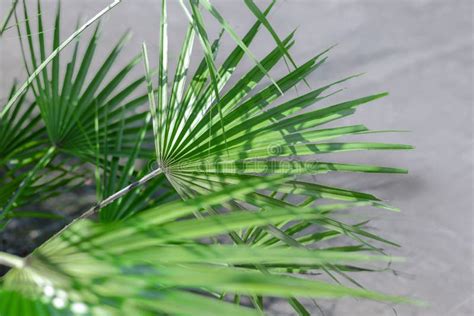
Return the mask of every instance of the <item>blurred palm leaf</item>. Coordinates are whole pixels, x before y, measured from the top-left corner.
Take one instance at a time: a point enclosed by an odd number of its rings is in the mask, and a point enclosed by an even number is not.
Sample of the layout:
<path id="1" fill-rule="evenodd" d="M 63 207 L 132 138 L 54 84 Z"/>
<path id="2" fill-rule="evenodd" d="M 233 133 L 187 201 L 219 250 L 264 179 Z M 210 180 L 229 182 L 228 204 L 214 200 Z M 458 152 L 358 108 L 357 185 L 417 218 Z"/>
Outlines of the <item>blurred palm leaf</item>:
<path id="1" fill-rule="evenodd" d="M 226 203 L 230 197 L 240 199 L 253 191 L 266 188 L 276 190 L 282 179 L 262 179 L 258 178 L 229 187 L 224 191 L 186 201 L 177 201 L 147 210 L 122 223 L 108 224 L 95 224 L 87 220 L 80 220 L 42 246 L 25 260 L 9 261 L 17 266 L 3 278 L 2 302 L 9 300 L 7 304 L 0 304 L 0 314 L 10 314 L 21 309 L 24 315 L 34 314 L 33 310 L 40 307 L 47 315 L 53 309 L 64 314 L 68 312 L 94 314 L 104 313 L 111 315 L 129 312 L 135 315 L 151 315 L 159 313 L 204 315 L 219 312 L 232 315 L 238 313 L 255 314 L 254 310 L 233 305 L 218 298 L 235 294 L 240 296 L 265 295 L 281 297 L 293 296 L 334 298 L 348 295 L 378 300 L 401 302 L 406 300 L 363 290 L 298 278 L 285 272 L 293 267 L 318 270 L 324 265 L 389 259 L 381 257 L 347 251 L 299 249 L 288 247 L 209 245 L 203 239 L 235 230 L 256 226 L 260 227 L 285 220 L 324 219 L 328 214 L 351 205 L 328 205 L 317 207 L 291 208 L 275 208 L 269 204 L 265 206 L 265 212 L 252 212 L 235 210 L 231 213 L 207 216 L 203 219 L 192 218 L 192 214 Z M 262 274 L 255 266 L 268 269 L 268 273 Z"/>

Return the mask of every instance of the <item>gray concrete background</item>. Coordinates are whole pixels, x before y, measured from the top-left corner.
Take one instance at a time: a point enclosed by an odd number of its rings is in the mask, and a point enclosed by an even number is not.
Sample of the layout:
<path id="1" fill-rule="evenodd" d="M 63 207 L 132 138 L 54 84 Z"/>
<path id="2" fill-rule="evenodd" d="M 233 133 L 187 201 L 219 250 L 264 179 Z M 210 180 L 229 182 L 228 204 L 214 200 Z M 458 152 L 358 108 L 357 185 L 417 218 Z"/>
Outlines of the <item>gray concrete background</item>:
<path id="1" fill-rule="evenodd" d="M 333 44 L 339 44 L 330 54 L 328 63 L 308 79 L 313 87 L 355 73 L 366 72 L 365 76 L 345 85 L 349 89 L 332 101 L 388 90 L 391 96 L 364 108 L 346 122 L 363 123 L 373 129 L 407 129 L 412 133 L 374 136 L 370 139 L 407 143 L 416 146 L 416 151 L 337 155 L 339 160 L 405 167 L 410 168 L 410 174 L 405 176 L 361 175 L 341 175 L 320 179 L 334 184 L 369 191 L 387 200 L 401 209 L 401 213 L 373 213 L 373 229 L 402 245 L 401 249 L 388 249 L 393 254 L 404 256 L 407 260 L 394 266 L 400 275 L 388 273 L 354 275 L 367 288 L 418 298 L 430 303 L 430 307 L 394 306 L 350 299 L 319 302 L 326 315 L 394 315 L 393 307 L 399 315 L 474 315 L 473 260 L 473 116 L 473 57 L 472 0 L 296 0 L 279 1 L 269 18 L 282 36 L 298 27 L 293 54 L 299 64 Z M 150 46 L 156 45 L 158 38 L 159 0 L 126 0 L 105 18 L 102 47 L 109 48 L 126 28 L 133 29 L 134 36 L 123 57 L 123 61 L 139 52 L 142 40 Z M 0 97 L 4 97 L 13 76 L 24 78 L 14 32 L 9 32 L 0 46 Z M 103 0 L 63 1 L 64 20 L 64 35 L 69 34 L 79 13 L 88 18 L 109 2 Z M 241 35 L 253 21 L 251 15 L 240 1 L 216 0 L 214 2 Z M 174 57 L 180 46 L 186 20 L 175 0 L 170 3 L 170 57 Z M 273 46 L 271 37 L 263 34 L 252 48 L 259 57 Z M 286 314 L 290 311 L 284 304 L 274 303 L 271 308 L 274 314 Z M 45 16 L 53 14 L 54 0 L 45 1 Z M 286 71 L 282 64 L 272 75 L 277 77 Z M 236 79 L 251 63 L 247 61 L 245 66 L 238 69 Z M 218 31 L 215 25 L 210 25 L 213 35 Z M 8 1 L 1 0 L 2 9 Z M 261 5 L 268 1 L 256 1 Z M 224 52 L 230 48 L 224 45 Z"/>

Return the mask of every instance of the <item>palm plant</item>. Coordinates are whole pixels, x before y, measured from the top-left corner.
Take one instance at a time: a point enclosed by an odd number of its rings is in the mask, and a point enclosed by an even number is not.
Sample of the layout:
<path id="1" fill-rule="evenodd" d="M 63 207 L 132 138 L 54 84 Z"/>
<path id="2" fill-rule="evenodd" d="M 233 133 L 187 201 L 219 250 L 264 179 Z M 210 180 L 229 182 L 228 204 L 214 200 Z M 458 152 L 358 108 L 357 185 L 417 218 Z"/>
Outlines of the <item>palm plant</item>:
<path id="1" fill-rule="evenodd" d="M 244 2 L 257 19 L 244 37 L 240 38 L 230 25 L 208 0 L 179 1 L 189 21 L 173 80 L 169 82 L 167 6 L 162 0 L 157 89 L 152 80 L 156 72 L 150 69 L 147 47 L 109 81 L 104 82 L 127 38 L 122 38 L 87 85 L 85 80 L 98 40 L 98 28 L 94 31 L 81 60 L 78 56 L 78 41 L 62 77 L 59 52 L 94 20 L 88 22 L 64 42 L 60 42 L 60 10 L 56 15 L 52 54 L 46 58 L 41 6 L 37 3 L 38 31 L 35 44 L 27 6 L 23 0 L 24 22 L 19 21 L 15 8 L 10 15 L 16 19 L 18 35 L 27 39 L 29 59 L 24 60 L 30 79 L 12 95 L 2 111 L 0 138 L 5 144 L 2 165 L 14 178 L 15 172 L 23 176 L 5 182 L 10 189 L 2 189 L 2 217 L 8 219 L 23 205 L 31 205 L 39 187 L 50 194 L 59 186 L 85 178 L 84 163 L 94 164 L 98 203 L 24 259 L 0 252 L 0 263 L 14 268 L 2 279 L 1 299 L 0 315 L 39 314 L 160 314 L 258 313 L 264 311 L 263 296 L 285 297 L 299 315 L 310 314 L 298 298 L 355 296 L 397 302 L 407 300 L 375 293 L 362 289 L 294 277 L 318 272 L 359 285 L 348 272 L 372 270 L 357 263 L 392 260 L 376 243 L 395 244 L 366 230 L 365 222 L 353 224 L 337 217 L 339 211 L 362 206 L 395 209 L 371 194 L 301 180 L 296 176 L 332 172 L 405 173 L 405 169 L 321 161 L 321 154 L 358 150 L 391 150 L 410 149 L 408 145 L 365 142 L 332 142 L 334 138 L 372 132 L 362 124 L 327 128 L 322 125 L 354 114 L 357 107 L 387 95 L 380 93 L 314 109 L 309 107 L 337 93 L 336 86 L 356 76 L 352 76 L 312 89 L 306 78 L 326 62 L 329 48 L 298 67 L 289 51 L 294 43 L 293 32 L 281 40 L 267 19 L 274 2 L 263 12 L 250 0 Z M 219 66 L 215 65 L 222 35 L 211 44 L 202 13 L 203 9 L 208 11 L 237 45 Z M 275 48 L 259 61 L 249 49 L 262 24 L 275 40 Z M 229 86 L 233 73 L 246 55 L 256 64 L 233 85 Z M 188 75 L 196 38 L 202 46 L 204 55 L 194 74 Z M 281 95 L 305 82 L 310 91 L 285 102 L 278 102 Z M 129 73 L 143 58 L 145 75 L 119 89 Z M 275 81 L 268 73 L 281 61 L 287 62 L 288 73 Z M 52 170 L 66 170 L 61 176 L 41 182 L 42 175 L 51 175 Z M 344 247 L 329 246 L 323 242 L 337 238 L 345 240 Z M 132 99 L 131 94 L 146 82 L 147 93 Z M 143 158 L 153 159 L 153 171 L 139 166 Z M 29 88 L 35 100 L 26 104 L 24 91 Z M 266 76 L 270 82 L 260 90 L 256 88 Z M 24 133 L 12 128 L 30 123 Z M 98 213 L 99 224 L 85 218 Z M 10 170 L 13 160 L 23 161 L 16 169 Z M 149 111 L 140 108 L 148 100 Z M 21 118 L 14 114 L 26 108 Z M 13 144 L 9 136 L 18 133 Z M 74 164 L 64 157 L 74 157 Z"/>

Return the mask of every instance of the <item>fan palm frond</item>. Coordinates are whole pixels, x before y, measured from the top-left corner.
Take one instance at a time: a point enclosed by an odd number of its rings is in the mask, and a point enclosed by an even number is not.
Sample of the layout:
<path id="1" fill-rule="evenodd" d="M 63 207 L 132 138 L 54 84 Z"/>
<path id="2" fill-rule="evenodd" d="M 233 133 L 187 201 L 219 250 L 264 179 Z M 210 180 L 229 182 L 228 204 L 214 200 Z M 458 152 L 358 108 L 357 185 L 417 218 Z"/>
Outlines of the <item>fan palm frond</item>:
<path id="1" fill-rule="evenodd" d="M 324 63 L 326 51 L 319 54 L 272 84 L 258 91 L 253 91 L 265 74 L 277 64 L 293 44 L 293 33 L 282 41 L 285 51 L 278 46 L 259 62 L 266 72 L 261 71 L 260 66 L 256 66 L 223 94 L 224 88 L 246 51 L 239 44 L 224 61 L 218 72 L 218 88 L 221 95 L 218 100 L 213 91 L 211 67 L 199 69 L 191 80 L 187 90 L 183 90 L 195 33 L 199 33 L 200 18 L 192 22 L 184 43 L 174 80 L 171 85 L 171 96 L 166 98 L 167 82 L 165 52 L 160 53 L 160 77 L 158 91 L 162 91 L 156 101 L 149 77 L 149 97 L 154 125 L 158 164 L 162 167 L 166 175 L 177 191 L 185 197 L 219 188 L 257 173 L 311 174 L 338 171 L 394 173 L 406 173 L 404 169 L 326 162 L 319 159 L 320 154 L 357 150 L 390 150 L 411 149 L 409 145 L 359 142 L 326 142 L 334 138 L 369 131 L 365 126 L 360 125 L 331 128 L 320 128 L 325 124 L 353 114 L 357 107 L 387 95 L 380 93 L 309 111 L 301 111 L 332 95 L 331 89 L 341 83 L 352 78 L 352 76 L 318 88 L 284 103 L 276 104 L 281 93 L 295 86 Z M 261 24 L 259 19 L 243 39 L 245 46 L 250 45 Z M 161 27 L 161 38 L 167 38 L 166 27 Z M 294 157 L 305 158 L 305 162 L 295 161 Z M 280 158 L 293 158 L 285 162 Z M 210 58 L 207 53 L 204 61 Z M 162 45 L 162 50 L 166 49 L 166 45 Z M 225 132 L 221 127 L 222 123 L 225 127 Z"/>
<path id="2" fill-rule="evenodd" d="M 96 27 L 85 48 L 83 56 L 79 54 L 80 40 L 76 41 L 72 54 L 63 73 L 61 70 L 60 51 L 90 25 L 120 1 L 115 1 L 78 29 L 65 41 L 61 43 L 61 11 L 58 3 L 55 19 L 51 54 L 47 57 L 41 1 L 37 0 L 37 32 L 34 31 L 28 5 L 23 1 L 24 20 L 20 23 L 17 12 L 13 10 L 25 64 L 30 79 L 18 89 L 14 89 L 7 103 L 1 113 L 1 129 L 0 140 L 3 144 L 2 150 L 10 156 L 1 158 L 4 160 L 18 153 L 29 159 L 27 176 L 20 181 L 6 204 L 2 208 L 2 217 L 6 217 L 26 189 L 32 185 L 40 170 L 47 167 L 60 153 L 79 158 L 84 162 L 96 163 L 96 153 L 97 147 L 102 155 L 105 148 L 120 156 L 128 156 L 134 149 L 135 134 L 139 131 L 147 113 L 141 113 L 136 109 L 147 100 L 147 95 L 132 97 L 144 81 L 144 75 L 128 84 L 126 80 L 135 66 L 140 62 L 140 53 L 111 77 L 111 70 L 128 38 L 127 34 L 123 36 L 109 54 L 95 75 L 89 80 L 87 76 L 98 45 L 99 26 Z M 27 87 L 33 94 L 36 101 L 27 106 L 23 105 Z M 113 148 L 114 140 L 119 133 L 122 140 L 120 152 Z M 32 151 L 37 159 L 32 163 Z M 14 188 L 15 184 L 10 182 L 10 188 Z"/>
<path id="3" fill-rule="evenodd" d="M 32 84 L 33 91 L 51 142 L 58 150 L 74 154 L 76 156 L 91 159 L 94 155 L 95 141 L 94 118 L 98 114 L 100 147 L 105 148 L 104 139 L 113 139 L 118 132 L 123 133 L 122 155 L 127 155 L 127 149 L 132 150 L 133 146 L 128 146 L 128 141 L 133 138 L 147 113 L 132 113 L 138 106 L 146 100 L 146 95 L 129 100 L 131 96 L 144 80 L 144 77 L 127 84 L 125 80 L 130 72 L 140 61 L 141 55 L 138 55 L 116 73 L 112 78 L 107 80 L 112 68 L 116 61 L 129 36 L 125 34 L 114 47 L 93 77 L 88 81 L 86 77 L 95 54 L 99 39 L 99 23 L 88 42 L 82 58 L 79 53 L 79 40 L 74 47 L 72 57 L 68 60 L 64 75 L 61 76 L 60 54 L 56 55 L 52 60 L 50 69 L 45 68 Z M 25 19 L 25 30 L 18 29 L 20 38 L 26 38 L 29 52 L 29 62 L 25 61 L 26 67 L 36 69 L 45 59 L 46 53 L 41 4 L 38 0 L 37 5 L 38 27 L 38 36 L 33 35 L 28 9 L 25 2 L 23 8 Z M 54 26 L 53 46 L 52 51 L 58 49 L 60 45 L 61 13 L 58 5 Z M 120 119 L 123 114 L 128 118 L 122 124 Z M 108 129 L 103 124 L 107 120 Z M 125 129 L 120 132 L 119 128 Z"/>
<path id="4" fill-rule="evenodd" d="M 113 2 L 111 3 L 87 21 L 80 27 L 78 28 L 51 53 L 29 76 L 26 81 L 22 84 L 20 88 L 16 90 L 14 94 L 10 99 L 7 104 L 3 107 L 0 113 L 0 118 L 2 118 L 5 114 L 17 101 L 26 91 L 37 77 L 61 51 L 71 43 L 75 39 L 95 22 L 104 16 L 108 12 L 121 2 L 121 0 L 113 0 Z M 17 0 L 12 8 L 12 14 L 14 14 L 18 2 Z M 18 23 L 15 24 L 18 26 Z"/>

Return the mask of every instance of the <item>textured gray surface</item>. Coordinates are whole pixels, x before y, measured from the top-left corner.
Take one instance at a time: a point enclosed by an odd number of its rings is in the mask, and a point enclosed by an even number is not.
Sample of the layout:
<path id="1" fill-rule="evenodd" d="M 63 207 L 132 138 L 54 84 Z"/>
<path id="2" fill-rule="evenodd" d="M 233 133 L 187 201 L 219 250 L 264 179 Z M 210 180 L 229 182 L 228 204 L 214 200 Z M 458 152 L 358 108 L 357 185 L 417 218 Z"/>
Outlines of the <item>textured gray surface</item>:
<path id="1" fill-rule="evenodd" d="M 401 213 L 376 213 L 373 225 L 378 232 L 402 245 L 402 249 L 391 249 L 392 253 L 406 257 L 408 261 L 396 265 L 398 276 L 388 273 L 357 275 L 357 279 L 368 288 L 415 297 L 427 301 L 431 307 L 394 306 L 399 315 L 473 315 L 474 294 L 473 281 L 473 146 L 472 141 L 473 115 L 473 56 L 472 1 L 420 0 L 296 0 L 279 2 L 270 18 L 282 36 L 298 27 L 293 53 L 299 63 L 333 44 L 338 43 L 326 65 L 308 80 L 313 86 L 354 73 L 367 72 L 365 76 L 345 86 L 349 89 L 337 98 L 362 96 L 368 93 L 390 90 L 390 96 L 362 110 L 347 122 L 365 124 L 374 129 L 407 129 L 413 132 L 374 138 L 412 144 L 416 146 L 416 151 L 339 155 L 339 159 L 406 167 L 411 170 L 407 176 L 345 175 L 323 180 L 338 184 L 372 192 L 402 209 Z M 132 28 L 134 36 L 124 57 L 131 56 L 139 51 L 141 42 L 157 43 L 159 17 L 158 0 L 126 0 L 104 20 L 103 46 L 110 47 L 125 29 Z M 320 301 L 326 315 L 394 315 L 393 306 L 370 302 L 347 299 L 338 302 Z M 13 32 L 0 49 L 0 96 L 4 96 L 12 76 L 23 77 Z M 239 1 L 215 0 L 216 4 L 242 35 L 252 21 L 251 16 Z M 85 1 L 65 1 L 65 21 L 70 22 L 64 34 L 69 33 L 78 13 L 89 16 L 105 5 L 108 1 L 89 0 Z M 175 1 L 171 1 L 170 12 L 178 12 L 170 17 L 170 56 L 177 51 L 181 43 L 185 19 Z M 262 36 L 253 50 L 260 56 L 273 45 L 270 37 Z M 287 305 L 275 303 L 271 306 L 275 314 L 285 314 L 289 312 Z M 54 1 L 50 0 L 45 7 L 46 13 L 52 14 Z M 271 73 L 276 77 L 285 71 L 283 64 L 278 71 Z"/>

